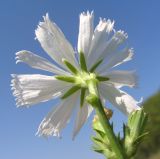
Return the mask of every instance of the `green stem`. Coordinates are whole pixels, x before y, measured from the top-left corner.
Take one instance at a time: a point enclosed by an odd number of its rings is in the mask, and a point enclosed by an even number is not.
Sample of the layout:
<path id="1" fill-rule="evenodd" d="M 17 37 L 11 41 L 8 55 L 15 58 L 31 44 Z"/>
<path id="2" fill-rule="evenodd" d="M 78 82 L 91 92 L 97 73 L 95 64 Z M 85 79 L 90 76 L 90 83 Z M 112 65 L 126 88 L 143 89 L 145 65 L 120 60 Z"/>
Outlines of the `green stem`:
<path id="1" fill-rule="evenodd" d="M 104 110 L 101 100 L 100 100 L 98 91 L 97 86 L 97 81 L 95 80 L 89 80 L 88 83 L 88 87 L 90 95 L 86 97 L 88 98 L 87 99 L 88 103 L 92 105 L 95 109 L 97 115 L 98 115 L 100 123 L 101 123 L 110 142 L 113 150 L 115 153 L 117 157 L 117 159 L 126 159 L 125 154 L 118 140 L 115 135 L 107 117 L 104 111 Z"/>

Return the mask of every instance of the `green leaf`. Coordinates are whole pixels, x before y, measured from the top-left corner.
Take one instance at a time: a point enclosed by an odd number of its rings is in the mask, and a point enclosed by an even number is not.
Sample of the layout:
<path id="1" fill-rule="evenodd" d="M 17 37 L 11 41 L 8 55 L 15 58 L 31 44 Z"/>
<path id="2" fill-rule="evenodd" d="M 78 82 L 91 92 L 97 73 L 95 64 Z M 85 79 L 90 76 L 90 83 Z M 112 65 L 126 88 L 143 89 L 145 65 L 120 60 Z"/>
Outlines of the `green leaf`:
<path id="1" fill-rule="evenodd" d="M 110 78 L 102 76 L 98 76 L 95 78 L 101 82 L 106 81 L 110 80 L 108 79 Z"/>
<path id="2" fill-rule="evenodd" d="M 103 60 L 102 59 L 100 60 L 91 67 L 90 72 L 94 72 L 98 66 L 102 63 Z"/>
<path id="3" fill-rule="evenodd" d="M 74 86 L 68 90 L 61 98 L 62 99 L 64 99 L 71 95 L 77 91 L 82 87 L 79 86 Z"/>
<path id="4" fill-rule="evenodd" d="M 136 145 L 140 143 L 140 141 L 141 143 L 143 139 L 148 135 L 149 135 L 149 132 L 146 132 L 144 133 L 137 138 L 134 142 Z"/>
<path id="5" fill-rule="evenodd" d="M 98 135 L 102 138 L 104 138 L 105 137 L 105 133 L 100 130 L 96 129 L 94 129 Z"/>
<path id="6" fill-rule="evenodd" d="M 117 138 L 120 142 L 120 140 L 121 139 L 120 132 L 118 132 Z"/>
<path id="7" fill-rule="evenodd" d="M 85 58 L 84 53 L 80 52 L 80 65 L 82 70 L 86 72 L 87 72 L 87 67 Z"/>
<path id="8" fill-rule="evenodd" d="M 99 121 L 95 121 L 92 126 L 93 126 L 93 128 L 96 132 L 100 132 L 104 134 L 105 134 L 104 128 L 103 128 L 101 123 Z"/>
<path id="9" fill-rule="evenodd" d="M 103 153 L 104 151 L 104 150 L 95 146 L 93 146 L 93 151 L 97 152 L 98 153 Z"/>
<path id="10" fill-rule="evenodd" d="M 131 130 L 130 134 L 132 134 L 132 137 L 135 138 L 136 138 L 143 133 L 144 127 L 146 124 L 146 120 L 147 122 L 148 118 L 146 114 L 147 113 L 144 113 L 143 109 L 139 110 L 138 110 L 132 113 L 129 117 L 128 126 Z"/>
<path id="11" fill-rule="evenodd" d="M 124 134 L 124 138 L 122 139 L 123 143 L 123 145 L 127 154 L 128 158 L 133 157 L 135 155 L 140 142 L 141 142 L 148 133 L 144 132 L 144 128 L 146 124 L 148 118 L 146 113 L 145 113 L 142 108 L 141 110 L 138 110 L 130 114 L 129 116 L 127 125 L 125 125 L 123 126 Z"/>
<path id="12" fill-rule="evenodd" d="M 81 90 L 80 103 L 81 108 L 82 107 L 84 103 L 85 98 L 86 88 L 82 88 Z"/>
<path id="13" fill-rule="evenodd" d="M 64 63 L 73 74 L 77 74 L 78 72 L 78 71 L 71 63 L 64 59 L 61 60 L 64 62 Z"/>
<path id="14" fill-rule="evenodd" d="M 103 144 L 103 141 L 96 137 L 93 137 L 91 138 L 94 143 L 101 149 L 105 150 L 106 146 L 104 142 Z"/>
<path id="15" fill-rule="evenodd" d="M 92 139 L 96 144 L 97 142 L 103 144 L 103 141 L 100 139 L 96 137 L 92 137 Z"/>
<path id="16" fill-rule="evenodd" d="M 67 82 L 71 83 L 75 83 L 76 79 L 75 81 L 75 77 L 71 76 L 55 76 L 56 79 Z"/>

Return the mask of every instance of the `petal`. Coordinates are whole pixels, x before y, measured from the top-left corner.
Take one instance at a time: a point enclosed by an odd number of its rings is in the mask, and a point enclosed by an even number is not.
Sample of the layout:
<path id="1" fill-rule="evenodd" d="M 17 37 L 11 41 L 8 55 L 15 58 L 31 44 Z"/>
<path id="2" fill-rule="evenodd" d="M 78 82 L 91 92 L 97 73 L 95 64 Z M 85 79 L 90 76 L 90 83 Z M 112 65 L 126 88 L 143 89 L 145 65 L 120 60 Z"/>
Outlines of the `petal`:
<path id="1" fill-rule="evenodd" d="M 78 51 L 79 53 L 82 52 L 86 55 L 85 56 L 86 58 L 89 52 L 90 47 L 93 33 L 93 26 L 94 16 L 93 12 L 89 13 L 90 12 L 84 13 L 84 12 L 80 14 L 80 21 L 79 28 L 78 43 Z"/>
<path id="2" fill-rule="evenodd" d="M 101 19 L 101 17 L 99 23 L 95 29 L 92 39 L 91 46 L 89 51 L 88 64 L 90 68 L 94 61 L 97 61 L 97 59 L 99 56 L 99 54 L 103 52 L 106 46 L 107 40 L 109 39 L 110 35 L 113 30 L 114 24 L 114 20 L 112 23 L 111 20 Z"/>
<path id="3" fill-rule="evenodd" d="M 93 108 L 86 103 L 81 107 L 79 105 L 79 108 L 77 116 L 75 123 L 73 134 L 73 140 L 75 137 L 78 133 L 88 118 L 93 110 Z"/>
<path id="4" fill-rule="evenodd" d="M 93 58 L 92 60 L 93 64 L 103 59 L 103 61 L 102 65 L 99 65 L 101 66 L 97 68 L 97 72 L 100 72 L 104 67 L 108 61 L 110 61 L 111 58 L 115 56 L 117 56 L 117 52 L 122 45 L 126 40 L 128 36 L 127 35 L 124 31 L 118 30 L 120 31 L 115 31 L 114 35 L 106 42 L 104 51 L 103 52 L 99 52 L 99 54 L 98 58 Z"/>
<path id="5" fill-rule="evenodd" d="M 61 69 L 54 65 L 44 58 L 41 57 L 29 51 L 23 50 L 16 53 L 16 61 L 17 59 L 16 63 L 21 62 L 23 62 L 27 64 L 33 68 L 39 69 L 51 72 L 56 74 L 65 75 L 63 74 L 67 74 L 69 73 Z"/>
<path id="6" fill-rule="evenodd" d="M 100 92 L 102 96 L 110 101 L 110 103 L 117 107 L 118 109 L 127 115 L 132 112 L 136 110 L 142 109 L 136 104 L 140 103 L 138 102 L 132 97 L 125 92 L 118 89 L 112 85 L 101 84 L 99 87 L 100 88 Z"/>
<path id="7" fill-rule="evenodd" d="M 113 71 L 104 75 L 109 78 L 109 81 L 105 82 L 108 83 L 108 82 L 111 83 L 117 87 L 119 87 L 119 88 L 124 86 L 135 87 L 137 84 L 137 77 L 135 71 Z"/>
<path id="8" fill-rule="evenodd" d="M 111 39 L 107 42 L 105 50 L 100 54 L 100 59 L 106 58 L 107 57 L 113 54 L 115 50 L 117 50 L 119 47 L 121 45 L 125 42 L 128 37 L 126 33 L 124 31 L 118 30 L 120 31 L 116 31 Z"/>
<path id="9" fill-rule="evenodd" d="M 13 91 L 13 95 L 16 97 L 17 105 L 18 106 L 26 106 L 28 107 L 37 103 L 47 101 L 54 98 L 59 96 L 66 91 L 71 84 L 69 84 L 65 82 L 60 81 L 54 78 L 54 76 L 47 76 L 36 74 L 32 75 L 12 75 L 12 77 L 11 86 Z"/>
<path id="10" fill-rule="evenodd" d="M 38 130 L 37 134 L 40 136 L 46 136 L 44 137 L 52 136 L 56 136 L 60 137 L 60 133 L 61 131 L 67 124 L 68 123 L 74 108 L 76 106 L 78 98 L 79 98 L 79 92 L 78 92 L 67 98 L 60 103 L 60 105 L 58 105 L 44 118 L 39 127 Z"/>
<path id="11" fill-rule="evenodd" d="M 44 18 L 44 22 L 40 22 L 38 27 L 35 31 L 36 37 L 40 43 L 43 48 L 53 60 L 63 67 L 66 68 L 66 67 L 62 61 L 63 57 L 64 58 L 74 65 L 76 65 L 75 57 L 74 55 L 74 51 L 71 45 L 65 37 L 61 30 L 60 30 L 56 24 L 50 21 L 48 14 L 45 14 L 47 15 L 42 18 Z"/>
<path id="12" fill-rule="evenodd" d="M 125 48 L 120 52 L 121 51 L 119 51 L 112 55 L 110 58 L 106 59 L 107 61 L 106 63 L 97 69 L 97 72 L 102 73 L 106 72 L 108 69 L 115 67 L 119 65 L 132 59 L 134 52 L 133 54 L 133 49 Z"/>

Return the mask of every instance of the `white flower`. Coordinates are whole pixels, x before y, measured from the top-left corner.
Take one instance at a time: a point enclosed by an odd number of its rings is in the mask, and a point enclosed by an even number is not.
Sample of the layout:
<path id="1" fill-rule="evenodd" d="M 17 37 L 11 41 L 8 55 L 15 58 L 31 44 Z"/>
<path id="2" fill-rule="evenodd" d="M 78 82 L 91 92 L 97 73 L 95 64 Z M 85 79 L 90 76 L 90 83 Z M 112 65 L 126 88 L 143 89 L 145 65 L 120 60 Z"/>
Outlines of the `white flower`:
<path id="1" fill-rule="evenodd" d="M 53 73 L 53 76 L 49 76 L 36 74 L 28 75 L 12 75 L 13 78 L 11 84 L 13 90 L 13 94 L 16 98 L 17 106 L 22 106 L 27 107 L 59 97 L 61 101 L 44 119 L 40 125 L 37 134 L 41 136 L 60 136 L 60 132 L 67 124 L 75 107 L 78 106 L 78 112 L 73 133 L 73 138 L 77 134 L 93 110 L 91 106 L 87 104 L 85 98 L 88 94 L 87 81 L 88 80 L 94 77 L 98 82 L 98 86 L 101 99 L 105 99 L 108 100 L 119 109 L 126 114 L 131 112 L 140 108 L 132 97 L 120 89 L 121 87 L 125 86 L 134 87 L 136 84 L 136 77 L 134 71 L 111 71 L 114 67 L 132 59 L 133 54 L 133 50 L 125 46 L 127 38 L 127 34 L 122 31 L 115 31 L 114 24 L 111 20 L 101 19 L 100 20 L 94 31 L 93 25 L 94 17 L 93 13 L 80 13 L 80 21 L 78 41 L 78 59 L 75 55 L 75 51 L 62 32 L 55 23 L 51 22 L 48 15 L 44 16 L 44 21 L 39 23 L 38 27 L 35 32 L 36 36 L 42 47 L 46 52 L 55 62 L 51 63 L 47 60 L 31 52 L 24 50 L 16 53 L 16 62 L 23 62 L 34 68 L 46 71 Z"/>

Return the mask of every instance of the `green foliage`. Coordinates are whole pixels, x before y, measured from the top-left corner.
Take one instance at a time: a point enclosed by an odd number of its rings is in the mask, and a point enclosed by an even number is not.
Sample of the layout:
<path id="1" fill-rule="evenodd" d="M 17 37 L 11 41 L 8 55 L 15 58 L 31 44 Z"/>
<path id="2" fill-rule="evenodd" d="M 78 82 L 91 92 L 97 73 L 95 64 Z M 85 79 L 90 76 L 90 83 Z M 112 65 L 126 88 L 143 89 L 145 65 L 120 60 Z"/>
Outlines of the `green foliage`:
<path id="1" fill-rule="evenodd" d="M 107 159 L 117 159 L 116 155 L 114 151 L 111 146 L 111 144 L 105 132 L 105 131 L 102 126 L 100 122 L 99 121 L 98 119 L 97 121 L 93 122 L 93 129 L 94 129 L 96 133 L 96 137 L 92 137 L 92 141 L 93 141 L 95 145 L 93 146 L 93 150 L 96 152 L 103 154 Z M 112 129 L 113 131 L 113 127 L 112 125 Z"/>
<path id="2" fill-rule="evenodd" d="M 137 150 L 137 149 L 139 145 L 147 134 L 145 130 L 144 132 L 144 128 L 148 119 L 146 113 L 144 113 L 143 109 L 142 109 L 134 112 L 129 115 L 127 124 L 124 124 L 123 129 L 123 138 L 122 136 L 121 138 L 119 133 L 116 137 L 117 142 L 122 146 L 122 149 L 125 154 L 126 157 L 124 158 L 130 159 L 136 154 Z M 93 122 L 93 129 L 94 129 L 96 133 L 96 137 L 92 137 L 93 142 L 95 143 L 94 150 L 95 151 L 101 153 L 108 159 L 117 159 L 117 155 L 116 155 L 114 150 L 112 146 L 111 147 L 111 142 L 101 124 L 99 121 L 100 120 L 97 120 Z M 113 123 L 111 127 L 112 129 L 113 132 Z"/>
<path id="3" fill-rule="evenodd" d="M 122 139 L 122 143 L 128 158 L 134 157 L 133 156 L 136 154 L 139 144 L 143 141 L 144 137 L 148 134 L 145 130 L 144 132 L 144 128 L 148 119 L 148 117 L 146 113 L 144 113 L 143 109 L 136 111 L 129 115 L 127 124 L 125 126 L 124 124 L 123 131 L 124 135 Z"/>
<path id="4" fill-rule="evenodd" d="M 147 138 L 141 143 L 135 158 L 133 159 L 152 159 L 152 158 L 156 159 L 160 159 L 160 154 L 155 157 L 152 157 L 152 155 L 158 153 L 160 150 L 160 91 L 158 92 L 143 103 L 144 111 L 148 114 L 149 118 L 149 119 L 146 126 L 146 131 L 149 131 L 149 134 Z"/>

